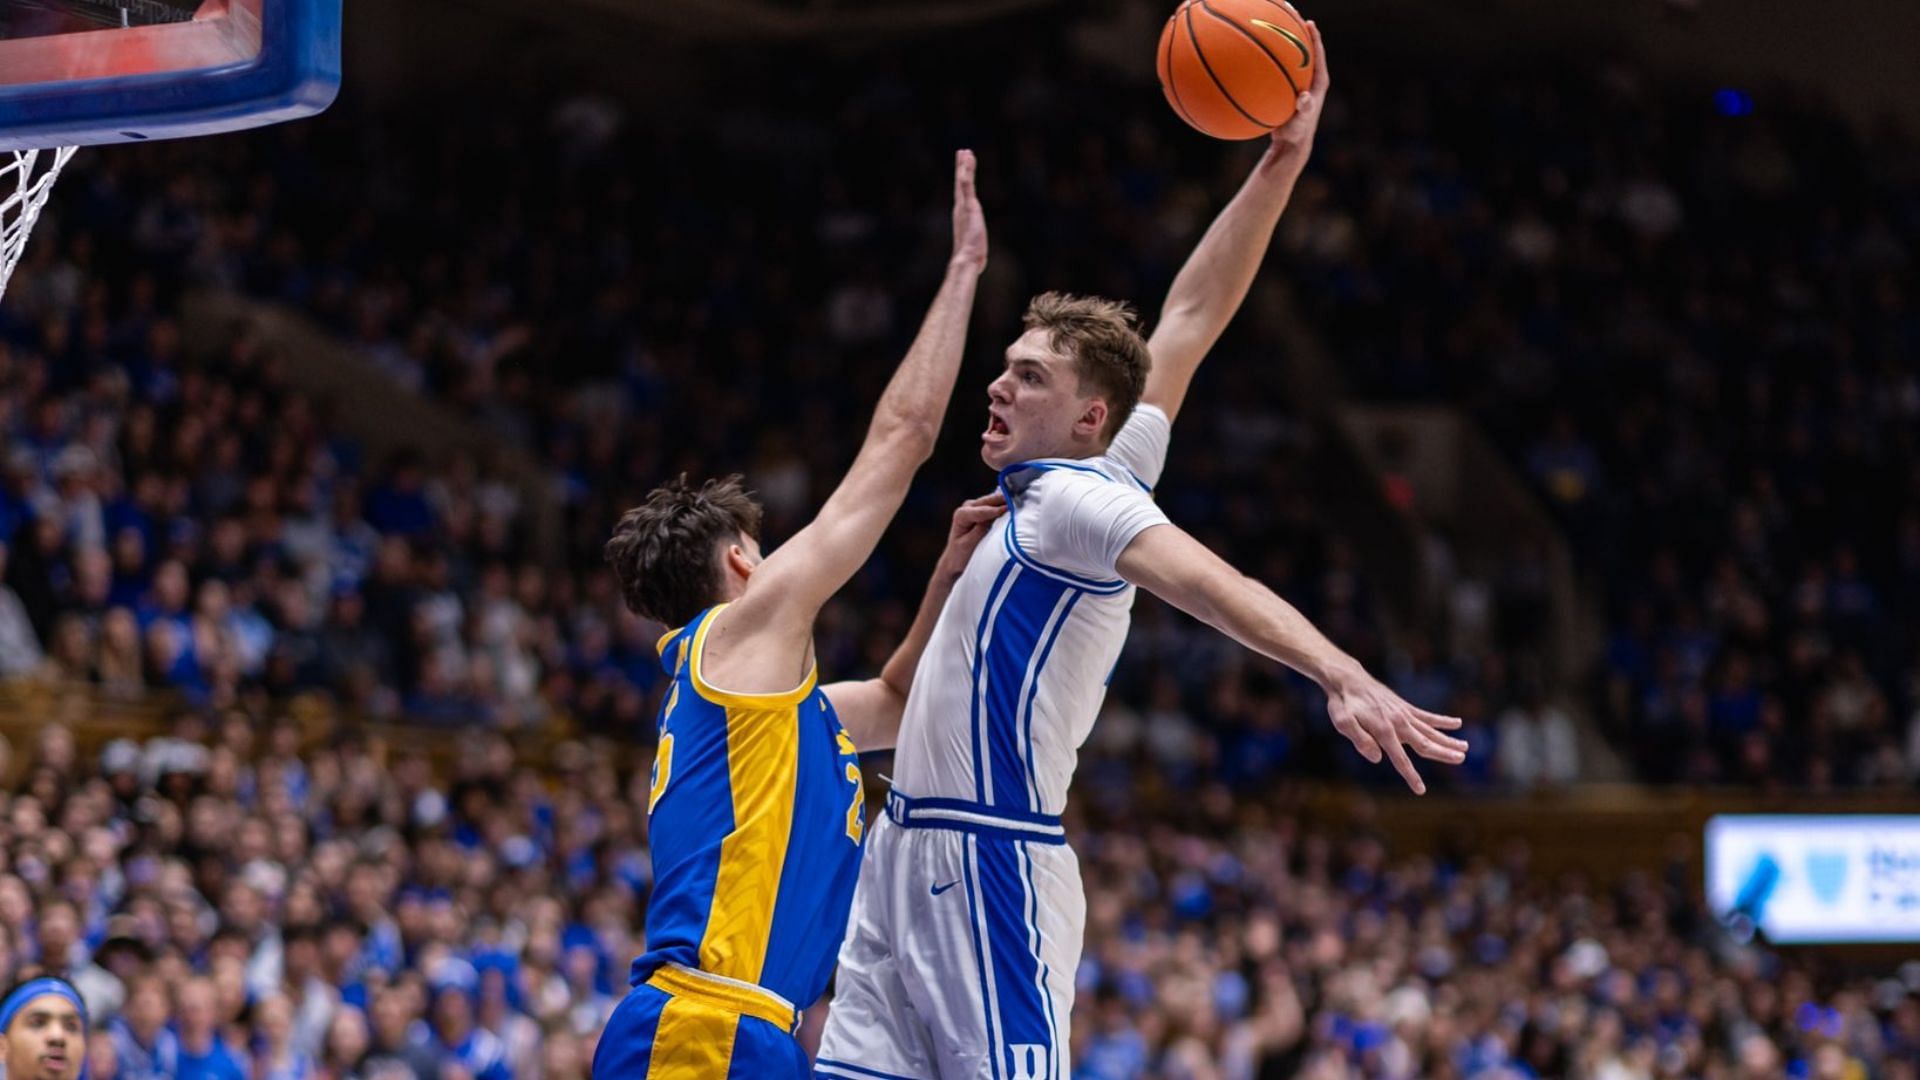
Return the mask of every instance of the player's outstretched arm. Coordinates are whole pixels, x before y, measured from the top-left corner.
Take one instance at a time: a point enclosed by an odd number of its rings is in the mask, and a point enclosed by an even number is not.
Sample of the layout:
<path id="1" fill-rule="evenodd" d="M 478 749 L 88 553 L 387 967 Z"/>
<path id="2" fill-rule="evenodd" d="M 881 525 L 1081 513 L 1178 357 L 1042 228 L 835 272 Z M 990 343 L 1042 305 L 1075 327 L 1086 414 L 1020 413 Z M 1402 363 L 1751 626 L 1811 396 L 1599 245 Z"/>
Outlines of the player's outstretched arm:
<path id="1" fill-rule="evenodd" d="M 1268 149 L 1238 193 L 1215 220 L 1173 282 L 1149 343 L 1153 363 L 1142 401 L 1162 408 L 1171 419 L 1177 414 L 1197 368 L 1239 310 L 1266 255 L 1269 242 L 1309 156 L 1328 89 L 1329 78 L 1325 48 L 1316 25 L 1308 21 L 1318 62 L 1312 86 L 1300 95 L 1295 116 L 1273 132 Z"/>
<path id="2" fill-rule="evenodd" d="M 912 679 L 948 596 L 992 522 L 1005 512 L 1005 499 L 998 492 L 964 502 L 955 512 L 947 544 L 930 580 L 915 620 L 877 678 L 830 684 L 822 688 L 851 738 L 862 753 L 894 747 Z"/>
<path id="3" fill-rule="evenodd" d="M 814 519 L 772 554 L 750 575 L 744 594 L 718 617 L 708 637 L 703 665 L 714 684 L 738 693 L 776 693 L 792 688 L 804 672 L 813 621 L 820 607 L 863 565 L 903 501 L 915 471 L 931 456 L 959 369 L 979 275 L 987 262 L 988 245 L 985 218 L 975 191 L 973 154 L 964 150 L 956 155 L 953 221 L 953 250 L 944 281 L 909 351 L 882 394 L 854 464 Z"/>
<path id="4" fill-rule="evenodd" d="M 1367 673 L 1361 665 L 1321 634 L 1298 610 L 1263 585 L 1241 573 L 1177 526 L 1162 524 L 1141 531 L 1123 552 L 1117 564 L 1121 576 L 1253 649 L 1314 679 L 1326 691 L 1332 723 L 1372 763 L 1387 757 L 1416 794 L 1426 790 L 1406 751 L 1407 746 L 1428 760 L 1457 765 L 1465 759 L 1467 743 L 1444 732 L 1460 727 L 1460 720 L 1416 709 Z"/>

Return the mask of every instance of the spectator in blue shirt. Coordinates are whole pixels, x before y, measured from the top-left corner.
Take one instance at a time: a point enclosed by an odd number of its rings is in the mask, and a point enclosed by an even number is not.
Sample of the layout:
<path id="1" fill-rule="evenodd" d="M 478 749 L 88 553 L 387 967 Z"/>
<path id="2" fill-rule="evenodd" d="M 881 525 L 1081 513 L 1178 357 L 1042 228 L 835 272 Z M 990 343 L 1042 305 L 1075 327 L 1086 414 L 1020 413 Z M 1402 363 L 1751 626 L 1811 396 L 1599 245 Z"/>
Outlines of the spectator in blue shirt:
<path id="1" fill-rule="evenodd" d="M 445 1058 L 459 1063 L 474 1080 L 513 1080 L 504 1042 L 474 1022 L 475 995 L 478 989 L 478 976 L 471 965 L 463 961 L 448 961 L 435 979 L 432 989 L 430 1048 Z"/>
<path id="2" fill-rule="evenodd" d="M 216 988 L 205 976 L 188 979 L 179 989 L 176 1002 L 179 1058 L 178 1080 L 249 1080 L 248 1070 L 240 1057 L 218 1033 L 216 1017 Z"/>
<path id="3" fill-rule="evenodd" d="M 180 1045 L 177 1035 L 166 1026 L 170 1009 L 167 988 L 157 977 L 145 977 L 130 986 L 126 1005 L 120 1015 L 113 1017 L 108 1026 L 108 1035 L 114 1048 L 118 1071 L 113 1078 L 96 1077 L 95 1080 L 168 1080 L 180 1074 Z"/>

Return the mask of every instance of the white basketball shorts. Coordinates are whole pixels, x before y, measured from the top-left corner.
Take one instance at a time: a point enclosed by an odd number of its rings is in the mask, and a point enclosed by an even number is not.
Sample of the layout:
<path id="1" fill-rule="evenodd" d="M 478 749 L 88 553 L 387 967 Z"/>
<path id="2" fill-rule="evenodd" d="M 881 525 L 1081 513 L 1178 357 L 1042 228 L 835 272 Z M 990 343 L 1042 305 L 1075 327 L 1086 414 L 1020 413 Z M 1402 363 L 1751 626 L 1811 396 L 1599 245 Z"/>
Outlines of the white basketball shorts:
<path id="1" fill-rule="evenodd" d="M 836 979 L 836 987 L 815 1067 L 815 1077 L 838 1080 L 1067 1080 L 1070 1019 L 1086 914 L 1078 864 L 1057 817 L 1018 813 L 957 800 L 913 799 L 894 792 L 869 837 Z"/>

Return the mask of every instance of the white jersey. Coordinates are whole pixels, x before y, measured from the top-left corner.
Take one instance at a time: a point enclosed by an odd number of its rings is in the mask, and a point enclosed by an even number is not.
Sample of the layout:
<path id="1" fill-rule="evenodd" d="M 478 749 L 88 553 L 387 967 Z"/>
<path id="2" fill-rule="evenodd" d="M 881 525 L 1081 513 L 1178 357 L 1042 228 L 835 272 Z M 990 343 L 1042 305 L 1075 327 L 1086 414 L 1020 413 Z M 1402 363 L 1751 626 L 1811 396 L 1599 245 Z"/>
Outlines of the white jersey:
<path id="1" fill-rule="evenodd" d="M 999 479 L 1010 509 L 982 540 L 944 607 L 916 672 L 902 721 L 894 767 L 897 789 L 914 798 L 952 799 L 1021 814 L 1057 815 L 1062 813 L 1080 747 L 1090 732 L 1128 632 L 1135 590 L 1116 573 L 1118 557 L 1141 531 L 1169 520 L 1150 498 L 1164 466 L 1171 424 L 1163 410 L 1141 404 L 1100 458 L 1039 460 L 1009 467 Z"/>

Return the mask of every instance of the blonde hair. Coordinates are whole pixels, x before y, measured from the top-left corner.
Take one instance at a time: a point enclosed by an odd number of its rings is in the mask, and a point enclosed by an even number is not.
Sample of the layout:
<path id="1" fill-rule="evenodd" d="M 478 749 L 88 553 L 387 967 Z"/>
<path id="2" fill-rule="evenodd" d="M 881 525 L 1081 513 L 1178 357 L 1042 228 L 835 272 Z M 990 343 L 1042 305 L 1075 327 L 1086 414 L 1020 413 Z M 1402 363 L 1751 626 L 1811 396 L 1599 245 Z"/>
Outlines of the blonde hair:
<path id="1" fill-rule="evenodd" d="M 1047 331 L 1051 348 L 1072 358 L 1084 393 L 1103 397 L 1111 409 L 1101 437 L 1109 442 L 1126 422 L 1143 394 L 1152 358 L 1140 332 L 1138 316 L 1130 305 L 1119 301 L 1047 291 L 1032 300 L 1023 318 L 1025 329 Z"/>

